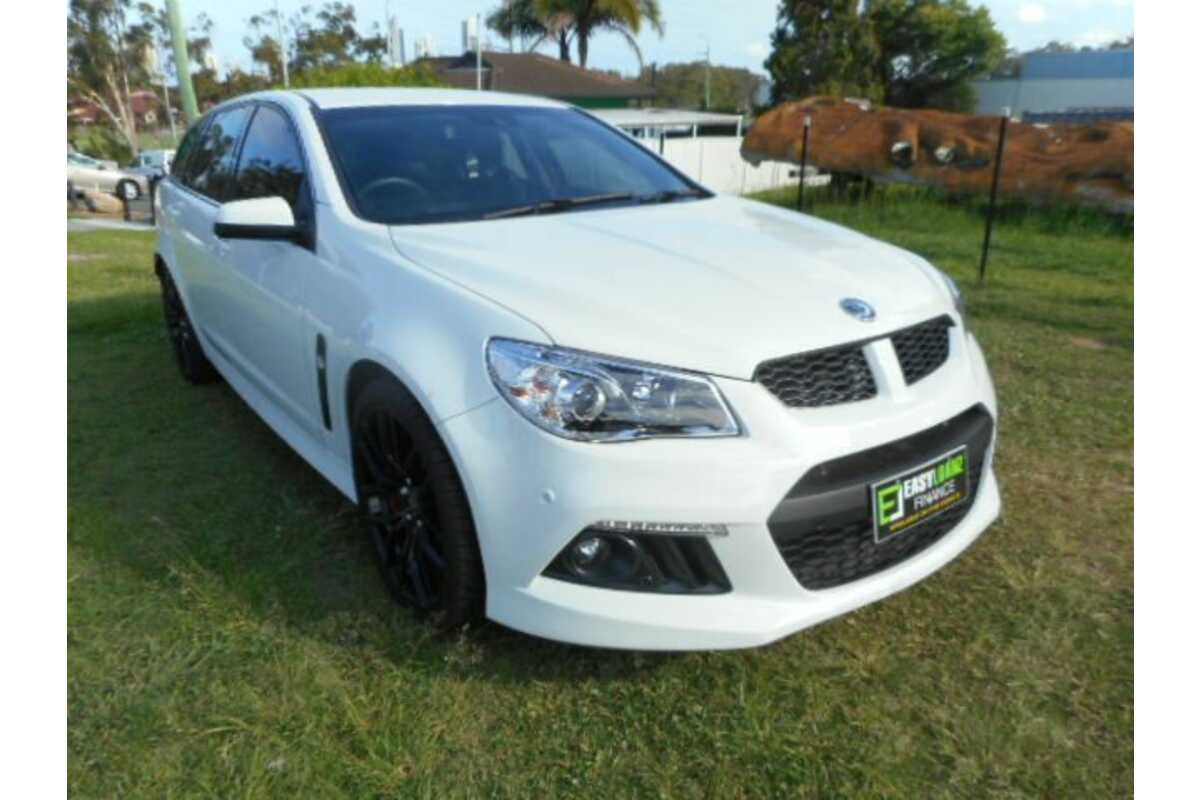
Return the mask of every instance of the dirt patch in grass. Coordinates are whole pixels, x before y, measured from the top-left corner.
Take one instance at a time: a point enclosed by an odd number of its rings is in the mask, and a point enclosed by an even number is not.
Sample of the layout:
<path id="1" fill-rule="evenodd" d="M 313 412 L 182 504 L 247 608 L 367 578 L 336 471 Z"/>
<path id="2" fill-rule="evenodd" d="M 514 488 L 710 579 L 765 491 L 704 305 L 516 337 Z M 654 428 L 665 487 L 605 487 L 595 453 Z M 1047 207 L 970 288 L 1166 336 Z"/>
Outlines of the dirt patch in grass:
<path id="1" fill-rule="evenodd" d="M 1106 349 L 1107 345 L 1097 339 L 1073 336 L 1069 338 L 1070 343 L 1076 347 L 1092 350 L 1102 350 Z"/>

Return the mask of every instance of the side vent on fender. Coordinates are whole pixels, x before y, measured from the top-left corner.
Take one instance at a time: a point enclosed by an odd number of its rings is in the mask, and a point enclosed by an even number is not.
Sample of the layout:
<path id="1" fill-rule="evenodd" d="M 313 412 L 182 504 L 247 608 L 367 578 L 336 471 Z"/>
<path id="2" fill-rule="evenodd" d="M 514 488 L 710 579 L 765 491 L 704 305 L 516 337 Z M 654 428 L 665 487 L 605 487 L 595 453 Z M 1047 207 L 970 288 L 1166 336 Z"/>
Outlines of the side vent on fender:
<path id="1" fill-rule="evenodd" d="M 327 377 L 326 345 L 324 335 L 318 335 L 316 343 L 316 361 L 317 377 L 320 403 L 324 427 L 331 432 L 332 426 L 328 394 Z"/>

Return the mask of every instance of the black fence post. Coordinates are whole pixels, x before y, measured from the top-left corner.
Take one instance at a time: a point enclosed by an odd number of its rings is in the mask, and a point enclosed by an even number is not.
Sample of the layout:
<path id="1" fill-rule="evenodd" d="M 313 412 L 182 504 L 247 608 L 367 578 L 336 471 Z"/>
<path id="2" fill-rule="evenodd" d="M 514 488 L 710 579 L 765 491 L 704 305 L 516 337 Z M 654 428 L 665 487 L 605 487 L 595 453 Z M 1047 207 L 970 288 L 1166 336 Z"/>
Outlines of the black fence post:
<path id="1" fill-rule="evenodd" d="M 126 193 L 122 188 L 118 188 L 118 193 L 120 197 L 123 209 L 123 217 L 124 221 L 128 222 L 132 221 L 130 201 Z"/>
<path id="2" fill-rule="evenodd" d="M 156 226 L 156 207 L 155 200 L 157 188 L 160 178 L 158 175 L 152 175 L 148 181 L 149 190 L 148 194 L 150 206 L 150 222 L 152 226 Z"/>
<path id="3" fill-rule="evenodd" d="M 1006 108 L 1004 114 L 1001 118 L 998 142 L 994 162 L 993 178 L 991 186 L 989 202 L 986 218 L 985 229 L 979 272 L 979 279 L 980 285 L 985 281 L 986 268 L 990 247 L 990 243 L 1000 174 L 1008 121 L 1008 112 Z"/>
<path id="4" fill-rule="evenodd" d="M 665 157 L 665 129 L 660 129 L 659 136 L 659 155 Z"/>
<path id="5" fill-rule="evenodd" d="M 804 187 L 807 162 L 809 133 L 811 126 L 811 115 L 806 114 L 804 120 L 802 138 L 802 147 L 800 171 L 798 186 L 798 190 L 797 211 L 803 212 Z"/>

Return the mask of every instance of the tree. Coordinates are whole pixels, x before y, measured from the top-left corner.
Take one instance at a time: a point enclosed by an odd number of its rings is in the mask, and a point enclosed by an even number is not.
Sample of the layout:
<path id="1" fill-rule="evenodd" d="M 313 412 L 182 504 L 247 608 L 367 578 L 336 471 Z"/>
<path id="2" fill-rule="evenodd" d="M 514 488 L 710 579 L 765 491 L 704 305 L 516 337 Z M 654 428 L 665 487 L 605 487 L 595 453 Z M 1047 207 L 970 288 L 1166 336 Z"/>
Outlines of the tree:
<path id="1" fill-rule="evenodd" d="M 170 65 L 162 64 L 161 69 L 170 76 L 177 78 L 179 74 L 173 62 L 172 38 L 168 18 L 164 8 L 147 2 L 138 2 L 137 9 L 141 19 L 139 23 L 130 26 L 128 36 L 131 44 L 135 50 L 149 47 L 170 54 Z M 205 55 L 212 50 L 212 40 L 211 35 L 215 23 L 202 11 L 193 21 L 187 32 L 186 45 L 190 62 L 198 68 L 205 68 Z"/>
<path id="2" fill-rule="evenodd" d="M 356 16 L 353 5 L 338 1 L 325 3 L 316 13 L 315 24 L 308 20 L 309 6 L 301 8 L 301 21 L 296 31 L 293 69 L 298 72 L 319 67 L 333 67 L 349 63 L 360 53 L 361 38 L 355 26 Z"/>
<path id="3" fill-rule="evenodd" d="M 969 81 L 987 74 L 1005 57 L 1005 38 L 996 28 L 986 7 L 973 8 L 966 0 L 876 0 L 869 5 L 868 20 L 873 30 L 878 50 L 876 65 L 878 83 L 884 88 L 884 104 L 907 108 L 939 108 L 951 110 L 969 110 L 974 107 L 975 97 Z"/>
<path id="4" fill-rule="evenodd" d="M 130 0 L 72 0 L 68 6 L 67 37 L 68 85 L 78 96 L 96 106 L 109 120 L 135 156 L 139 149 L 137 125 L 130 97 L 131 72 L 134 85 L 145 80 L 145 71 L 139 59 L 135 58 L 126 24 L 126 14 L 130 6 Z"/>
<path id="5" fill-rule="evenodd" d="M 570 48 L 573 29 L 567 20 L 559 16 L 552 20 L 543 18 L 535 7 L 537 0 L 504 0 L 502 5 L 493 10 L 485 19 L 485 24 L 506 39 L 519 38 L 522 43 L 522 50 L 528 51 L 536 48 L 546 41 L 553 41 L 558 45 L 560 59 L 567 62 L 571 61 Z M 526 41 L 532 41 L 530 45 L 526 47 Z"/>
<path id="6" fill-rule="evenodd" d="M 376 23 L 371 36 L 364 36 L 357 30 L 354 4 L 331 0 L 315 11 L 312 6 L 305 5 L 289 17 L 282 17 L 273 7 L 248 19 L 249 33 L 243 40 L 254 62 L 265 66 L 271 82 L 280 83 L 283 78 L 281 48 L 287 61 L 289 72 L 298 74 L 307 70 L 328 69 L 361 61 L 381 64 L 387 46 L 385 37 Z M 283 42 L 279 42 L 281 29 Z"/>
<path id="7" fill-rule="evenodd" d="M 860 14 L 858 0 L 783 0 L 779 6 L 777 27 L 772 39 L 773 51 L 765 64 L 773 77 L 773 101 L 821 94 L 864 96 L 900 107 L 926 107 L 962 110 L 970 108 L 975 100 L 969 82 L 992 71 L 1005 58 L 1005 42 L 985 7 L 973 8 L 967 0 L 872 0 Z"/>
<path id="8" fill-rule="evenodd" d="M 570 61 L 570 43 L 575 42 L 580 67 L 587 67 L 590 41 L 596 33 L 611 32 L 622 36 L 634 51 L 641 66 L 643 58 L 635 37 L 646 23 L 661 36 L 664 30 L 659 0 L 507 0 L 487 17 L 488 25 L 509 39 L 515 34 L 534 38 L 533 49 L 548 39 L 558 43 L 560 59 Z"/>
<path id="9" fill-rule="evenodd" d="M 252 61 L 266 69 L 268 79 L 273 83 L 283 83 L 283 63 L 286 58 L 290 64 L 292 58 L 291 35 L 304 18 L 298 13 L 286 19 L 275 7 L 251 16 L 247 22 L 249 29 L 249 34 L 243 38 L 243 44 L 250 52 Z M 306 12 L 311 11 L 310 7 L 306 6 L 301 11 Z"/>
<path id="10" fill-rule="evenodd" d="M 654 85 L 656 92 L 656 102 L 663 106 L 675 108 L 700 108 L 704 105 L 706 64 L 703 60 L 687 63 L 676 63 L 644 68 L 640 76 L 641 82 Z M 734 113 L 750 111 L 754 105 L 754 98 L 765 78 L 746 69 L 712 65 L 710 71 L 712 110 L 725 111 Z"/>
<path id="11" fill-rule="evenodd" d="M 878 50 L 869 22 L 858 15 L 858 0 L 782 0 L 777 13 L 777 24 L 772 36 L 772 51 L 764 65 L 772 78 L 772 99 L 773 103 L 821 94 L 878 98 L 882 95 L 877 72 Z"/>
<path id="12" fill-rule="evenodd" d="M 298 87 L 361 87 L 384 86 L 422 87 L 436 87 L 445 85 L 438 79 L 432 68 L 424 64 L 412 64 L 402 68 L 390 68 L 379 62 L 350 63 L 334 67 L 320 67 L 300 73 L 292 85 Z"/>

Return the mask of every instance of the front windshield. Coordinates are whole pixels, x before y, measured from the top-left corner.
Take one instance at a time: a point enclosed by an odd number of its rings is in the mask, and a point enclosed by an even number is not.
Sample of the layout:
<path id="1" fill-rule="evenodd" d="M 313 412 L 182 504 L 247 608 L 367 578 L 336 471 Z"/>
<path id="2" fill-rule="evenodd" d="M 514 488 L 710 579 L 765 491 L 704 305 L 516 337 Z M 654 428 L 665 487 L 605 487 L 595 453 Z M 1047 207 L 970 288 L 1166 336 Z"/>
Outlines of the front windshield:
<path id="1" fill-rule="evenodd" d="M 413 224 L 484 219 L 491 217 L 619 205 L 708 195 L 634 141 L 576 110 L 557 108 L 443 105 L 349 108 L 322 111 L 320 117 L 330 148 L 357 213 L 366 219 L 387 224 Z"/>

